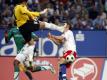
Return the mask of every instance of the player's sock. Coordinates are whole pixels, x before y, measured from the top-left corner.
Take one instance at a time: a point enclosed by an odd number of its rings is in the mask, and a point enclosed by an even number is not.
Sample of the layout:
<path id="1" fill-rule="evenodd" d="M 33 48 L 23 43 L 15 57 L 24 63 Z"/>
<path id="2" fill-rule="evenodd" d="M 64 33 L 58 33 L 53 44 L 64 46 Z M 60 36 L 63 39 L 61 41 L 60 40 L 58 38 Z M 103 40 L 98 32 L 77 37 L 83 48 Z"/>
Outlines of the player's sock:
<path id="1" fill-rule="evenodd" d="M 17 66 L 15 66 L 14 71 L 14 80 L 19 80 L 19 67 Z"/>
<path id="2" fill-rule="evenodd" d="M 60 70 L 62 78 L 62 80 L 66 80 L 67 79 L 66 76 L 66 65 L 65 64 L 61 64 L 60 66 Z"/>
<path id="3" fill-rule="evenodd" d="M 52 30 L 57 30 L 61 32 L 65 31 L 64 30 L 64 26 L 60 26 L 50 23 L 45 22 L 45 27 Z"/>
<path id="4" fill-rule="evenodd" d="M 55 73 L 55 71 L 53 67 L 51 66 L 35 66 L 33 70 L 33 72 L 34 72 L 40 71 L 49 70 L 53 73 Z"/>
<path id="5" fill-rule="evenodd" d="M 29 52 L 28 56 L 29 54 L 29 61 L 33 61 L 34 51 L 35 45 L 30 45 L 28 48 Z"/>
<path id="6" fill-rule="evenodd" d="M 49 70 L 51 68 L 48 66 L 36 66 L 33 68 L 33 72 L 41 71 L 45 70 Z"/>
<path id="7" fill-rule="evenodd" d="M 28 76 L 29 80 L 33 80 L 32 75 L 27 69 L 25 72 L 25 74 Z"/>
<path id="8" fill-rule="evenodd" d="M 59 72 L 59 80 L 62 80 L 62 74 L 63 73 Z"/>

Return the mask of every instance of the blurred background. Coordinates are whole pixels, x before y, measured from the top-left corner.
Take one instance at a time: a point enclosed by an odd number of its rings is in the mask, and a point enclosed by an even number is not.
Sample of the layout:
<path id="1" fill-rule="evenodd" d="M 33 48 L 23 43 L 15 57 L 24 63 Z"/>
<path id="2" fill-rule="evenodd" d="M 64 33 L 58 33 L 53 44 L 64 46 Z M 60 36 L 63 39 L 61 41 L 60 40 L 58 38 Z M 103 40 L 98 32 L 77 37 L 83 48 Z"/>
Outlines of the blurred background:
<path id="1" fill-rule="evenodd" d="M 28 0 L 28 5 L 31 10 L 35 11 L 39 11 L 43 10 L 43 9 L 48 7 L 49 9 L 49 13 L 46 15 L 41 16 L 41 20 L 42 20 L 54 23 L 59 25 L 64 22 L 67 21 L 71 22 L 73 29 L 78 30 L 78 29 L 85 30 L 106 30 L 107 28 L 107 0 Z M 18 1 L 16 0 L 0 0 L 0 28 L 4 28 L 13 26 L 13 23 L 12 18 L 14 5 L 15 1 Z"/>

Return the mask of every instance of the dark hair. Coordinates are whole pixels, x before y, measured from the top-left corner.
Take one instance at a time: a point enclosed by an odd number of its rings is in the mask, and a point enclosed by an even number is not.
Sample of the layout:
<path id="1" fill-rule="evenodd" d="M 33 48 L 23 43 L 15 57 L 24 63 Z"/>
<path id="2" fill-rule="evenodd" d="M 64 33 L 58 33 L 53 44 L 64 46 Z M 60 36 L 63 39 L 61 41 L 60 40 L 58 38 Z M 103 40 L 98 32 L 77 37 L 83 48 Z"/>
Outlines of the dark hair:
<path id="1" fill-rule="evenodd" d="M 14 0 L 13 3 L 15 5 L 19 4 L 20 2 L 21 4 L 21 0 Z"/>
<path id="2" fill-rule="evenodd" d="M 69 27 L 69 30 L 72 30 L 72 23 L 70 22 L 66 22 Z"/>
<path id="3" fill-rule="evenodd" d="M 21 0 L 21 2 L 27 2 L 29 0 Z"/>
<path id="4" fill-rule="evenodd" d="M 19 4 L 23 2 L 27 2 L 29 0 L 14 0 L 13 3 L 15 5 Z"/>

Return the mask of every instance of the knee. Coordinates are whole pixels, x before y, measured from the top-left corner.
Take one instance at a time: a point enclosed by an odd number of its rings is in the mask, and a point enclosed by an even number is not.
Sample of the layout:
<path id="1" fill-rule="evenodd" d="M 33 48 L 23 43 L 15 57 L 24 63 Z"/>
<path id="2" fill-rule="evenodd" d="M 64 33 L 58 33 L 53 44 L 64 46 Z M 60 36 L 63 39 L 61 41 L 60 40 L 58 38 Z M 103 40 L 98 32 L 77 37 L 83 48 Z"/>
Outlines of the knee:
<path id="1" fill-rule="evenodd" d="M 59 63 L 60 64 L 66 64 L 66 62 L 64 58 L 60 58 Z"/>
<path id="2" fill-rule="evenodd" d="M 28 70 L 32 72 L 34 71 L 33 67 L 27 67 L 27 71 Z"/>

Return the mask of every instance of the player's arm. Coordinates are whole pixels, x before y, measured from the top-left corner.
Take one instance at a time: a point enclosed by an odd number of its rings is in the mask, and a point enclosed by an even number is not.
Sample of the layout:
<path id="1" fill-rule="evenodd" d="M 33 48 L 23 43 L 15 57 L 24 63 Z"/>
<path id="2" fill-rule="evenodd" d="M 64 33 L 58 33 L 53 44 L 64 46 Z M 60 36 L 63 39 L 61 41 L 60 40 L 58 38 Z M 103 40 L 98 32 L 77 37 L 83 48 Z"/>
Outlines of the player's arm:
<path id="1" fill-rule="evenodd" d="M 33 15 L 35 17 L 37 17 L 43 14 L 47 13 L 48 9 L 44 9 L 43 11 L 39 12 L 33 12 L 29 11 L 29 13 Z"/>
<path id="2" fill-rule="evenodd" d="M 5 42 L 8 43 L 13 35 L 13 34 L 12 30 L 8 31 L 9 30 L 5 30 L 4 36 L 5 38 Z"/>
<path id="3" fill-rule="evenodd" d="M 28 18 L 34 19 L 36 17 L 40 16 L 41 14 L 45 14 L 47 11 L 47 9 L 44 9 L 44 10 L 40 12 L 36 12 L 30 11 L 27 9 L 27 6 L 23 7 L 20 7 L 20 11 L 22 14 L 26 14 L 30 17 Z"/>
<path id="4" fill-rule="evenodd" d="M 58 45 L 63 43 L 64 38 L 61 36 L 56 36 L 49 33 L 48 34 L 48 38 Z"/>

